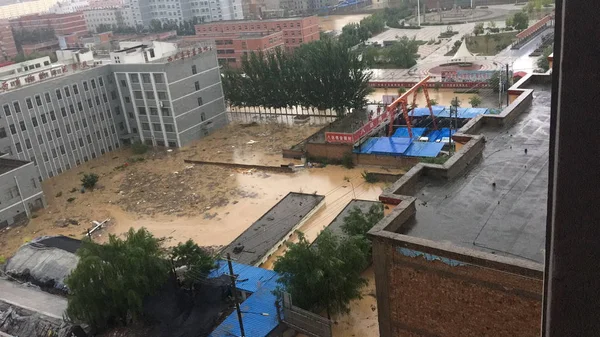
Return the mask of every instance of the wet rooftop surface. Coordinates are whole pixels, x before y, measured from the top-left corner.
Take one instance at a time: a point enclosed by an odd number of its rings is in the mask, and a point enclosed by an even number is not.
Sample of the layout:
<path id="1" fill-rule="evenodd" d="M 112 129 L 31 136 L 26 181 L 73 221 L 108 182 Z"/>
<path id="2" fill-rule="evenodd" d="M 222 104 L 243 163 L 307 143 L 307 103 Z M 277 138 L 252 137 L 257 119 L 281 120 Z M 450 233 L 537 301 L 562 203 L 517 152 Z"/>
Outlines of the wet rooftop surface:
<path id="1" fill-rule="evenodd" d="M 481 130 L 487 140 L 482 159 L 472 165 L 471 169 L 452 181 L 430 180 L 423 180 L 417 194 L 417 212 L 414 220 L 404 225 L 400 232 L 413 236 L 438 241 L 445 241 L 462 246 L 502 255 L 544 263 L 545 227 L 547 204 L 548 164 L 550 109 L 550 87 L 535 86 L 533 105 L 511 125 L 501 129 L 495 128 L 488 128 Z"/>
<path id="2" fill-rule="evenodd" d="M 254 265 L 258 262 L 276 245 L 289 234 L 294 231 L 306 216 L 326 198 L 321 195 L 290 192 L 239 236 L 228 246 L 222 251 L 222 256 L 226 256 L 227 252 L 231 254 L 232 259 L 241 264 Z M 234 249 L 238 246 L 241 251 Z"/>

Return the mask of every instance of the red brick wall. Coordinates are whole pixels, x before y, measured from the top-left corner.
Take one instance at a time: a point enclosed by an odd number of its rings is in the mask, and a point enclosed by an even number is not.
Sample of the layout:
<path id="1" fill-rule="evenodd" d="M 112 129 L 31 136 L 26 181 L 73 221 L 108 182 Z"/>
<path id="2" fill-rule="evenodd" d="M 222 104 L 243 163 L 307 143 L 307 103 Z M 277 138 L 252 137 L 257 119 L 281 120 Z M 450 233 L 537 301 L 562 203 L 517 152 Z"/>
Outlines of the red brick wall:
<path id="1" fill-rule="evenodd" d="M 326 158 L 335 160 L 339 160 L 343 158 L 344 154 L 352 152 L 352 145 L 346 144 L 317 143 L 307 143 L 305 149 L 308 158 Z"/>
<path id="2" fill-rule="evenodd" d="M 373 243 L 373 259 L 375 263 L 381 337 L 411 336 L 420 337 L 438 336 L 449 337 L 479 337 L 483 336 L 498 337 L 539 337 L 540 331 L 541 303 L 543 284 L 541 277 L 527 277 L 490 268 L 485 268 L 471 264 L 453 266 L 437 260 L 430 261 L 421 256 L 409 257 L 399 252 L 399 245 L 390 244 L 391 240 L 376 238 Z"/>
<path id="3" fill-rule="evenodd" d="M 11 58 L 17 55 L 17 51 L 12 32 L 11 28 L 8 21 L 4 21 L 0 20 L 0 44 L 3 44 L 0 48 L 0 63 L 5 61 L 4 56 L 4 52 L 7 58 Z"/>
<path id="4" fill-rule="evenodd" d="M 413 166 L 420 162 L 418 158 L 408 157 L 381 156 L 369 154 L 354 154 L 354 160 L 355 164 L 360 165 L 365 165 L 382 166 L 400 168 L 408 168 Z"/>

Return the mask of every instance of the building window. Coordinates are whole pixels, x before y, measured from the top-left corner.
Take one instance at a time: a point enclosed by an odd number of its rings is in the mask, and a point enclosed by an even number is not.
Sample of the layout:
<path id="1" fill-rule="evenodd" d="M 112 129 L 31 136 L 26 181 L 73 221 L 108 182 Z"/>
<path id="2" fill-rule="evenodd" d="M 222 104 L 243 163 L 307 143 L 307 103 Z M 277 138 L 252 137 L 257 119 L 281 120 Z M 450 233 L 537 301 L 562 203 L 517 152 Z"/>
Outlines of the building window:
<path id="1" fill-rule="evenodd" d="M 75 151 L 76 149 L 76 144 L 74 140 L 70 142 L 71 147 L 72 151 Z"/>
<path id="2" fill-rule="evenodd" d="M 20 128 L 22 131 L 26 131 L 26 126 L 24 121 L 21 121 L 19 122 Z"/>
<path id="3" fill-rule="evenodd" d="M 143 96 L 141 91 L 134 91 L 134 98 L 137 99 L 143 99 Z"/>
<path id="4" fill-rule="evenodd" d="M 75 95 L 79 94 L 78 88 L 76 84 L 75 84 L 72 86 L 73 92 Z"/>
<path id="5" fill-rule="evenodd" d="M 17 186 L 15 186 L 8 189 L 7 193 L 10 197 L 10 199 L 12 199 L 16 198 L 20 196 L 19 190 Z"/>
<path id="6" fill-rule="evenodd" d="M 197 100 L 199 106 L 202 106 L 203 105 L 203 101 L 201 97 L 198 97 Z"/>
<path id="7" fill-rule="evenodd" d="M 22 153 L 23 149 L 22 151 L 22 147 L 20 143 L 18 142 L 16 142 L 15 145 L 17 153 Z"/>
<path id="8" fill-rule="evenodd" d="M 86 137 L 88 144 L 91 144 L 92 142 L 91 136 L 90 135 L 86 135 Z"/>
<path id="9" fill-rule="evenodd" d="M 18 113 L 22 112 L 21 111 L 21 109 L 19 103 L 19 102 L 14 102 L 13 104 L 15 112 Z"/>
<path id="10" fill-rule="evenodd" d="M 115 112 L 116 115 L 120 115 L 120 108 L 121 107 L 117 106 L 114 108 Z"/>
<path id="11" fill-rule="evenodd" d="M 56 121 L 56 116 L 54 111 L 50 111 L 50 113 L 49 111 L 50 117 L 52 121 Z"/>
<path id="12" fill-rule="evenodd" d="M 174 128 L 172 124 L 165 124 L 165 131 L 168 132 L 174 132 Z"/>
<path id="13" fill-rule="evenodd" d="M 158 115 L 158 109 L 154 107 L 150 107 L 150 115 Z"/>
<path id="14" fill-rule="evenodd" d="M 43 124 L 47 124 L 47 119 L 46 114 L 41 114 L 40 116 Z"/>
<path id="15" fill-rule="evenodd" d="M 84 81 L 83 83 L 84 91 L 88 92 L 87 91 L 89 90 L 87 81 Z"/>
<path id="16" fill-rule="evenodd" d="M 3 106 L 3 108 L 5 116 L 9 116 L 11 115 L 10 110 L 10 108 L 8 104 L 7 104 Z"/>
<path id="17" fill-rule="evenodd" d="M 166 100 L 167 98 L 166 92 L 160 91 L 158 93 L 157 91 L 158 97 L 161 100 Z"/>
<path id="18" fill-rule="evenodd" d="M 0 138 L 6 138 L 7 136 L 7 135 L 6 131 L 4 127 L 0 127 Z"/>
<path id="19" fill-rule="evenodd" d="M 51 103 L 51 98 L 49 93 L 45 93 L 44 95 L 45 97 L 46 103 Z"/>
<path id="20" fill-rule="evenodd" d="M 36 105 L 39 106 L 37 107 L 42 106 L 42 101 L 40 96 L 38 94 L 36 97 L 35 95 Z"/>
<path id="21" fill-rule="evenodd" d="M 65 87 L 64 89 L 65 95 L 66 97 L 70 97 L 70 92 L 68 87 Z"/>
<path id="22" fill-rule="evenodd" d="M 191 66 L 192 74 L 197 74 L 197 69 L 196 65 L 193 65 Z"/>
<path id="23" fill-rule="evenodd" d="M 25 139 L 26 148 L 29 149 L 33 148 L 32 147 L 32 145 L 30 139 Z"/>
<path id="24" fill-rule="evenodd" d="M 142 130 L 149 131 L 150 129 L 149 124 L 147 123 L 142 123 Z"/>
<path id="25" fill-rule="evenodd" d="M 103 93 L 102 95 L 103 97 L 103 102 L 105 103 L 109 102 L 108 101 L 106 94 Z"/>
<path id="26" fill-rule="evenodd" d="M 48 141 L 52 141 L 53 138 L 52 135 L 51 131 L 47 131 L 46 133 Z"/>
<path id="27" fill-rule="evenodd" d="M 79 112 L 83 111 L 83 106 L 81 102 L 77 102 L 78 111 L 81 111 Z M 88 104 L 91 104 L 91 100 L 90 101 L 89 99 Z"/>
<path id="28" fill-rule="evenodd" d="M 125 96 L 124 98 L 126 103 L 130 103 L 131 101 L 130 102 L 130 97 L 129 96 Z"/>
<path id="29" fill-rule="evenodd" d="M 145 94 L 147 99 L 154 99 L 154 95 L 153 91 L 146 91 Z"/>
<path id="30" fill-rule="evenodd" d="M 205 114 L 203 111 L 201 114 L 201 121 L 205 121 L 206 119 Z"/>
<path id="31" fill-rule="evenodd" d="M 89 82 L 91 82 L 91 85 L 92 89 L 96 89 L 96 83 L 94 79 L 93 79 Z"/>
<path id="32" fill-rule="evenodd" d="M 87 99 L 88 107 L 91 108 L 92 108 L 93 105 L 92 100 L 93 99 L 89 98 Z"/>
<path id="33" fill-rule="evenodd" d="M 132 83 L 139 83 L 139 79 L 138 74 L 130 74 L 130 79 Z"/>
<path id="34" fill-rule="evenodd" d="M 117 95 L 115 91 L 113 91 L 115 90 L 111 91 L 111 99 L 114 100 L 117 98 Z"/>
<path id="35" fill-rule="evenodd" d="M 65 124 L 65 126 L 67 134 L 71 134 L 72 130 L 71 132 L 71 128 L 70 124 Z"/>
<path id="36" fill-rule="evenodd" d="M 62 95 L 60 89 L 56 89 L 56 91 L 55 92 L 58 100 L 62 100 Z"/>
<path id="37" fill-rule="evenodd" d="M 70 114 L 75 114 L 75 110 L 73 105 L 71 103 L 69 106 L 69 111 L 72 113 Z"/>
<path id="38" fill-rule="evenodd" d="M 153 74 L 155 83 L 164 83 L 164 79 L 162 74 L 158 73 L 155 73 Z"/>
<path id="39" fill-rule="evenodd" d="M 52 156 L 53 158 L 57 158 L 58 156 L 58 154 L 55 148 L 53 149 L 51 149 Z"/>
<path id="40" fill-rule="evenodd" d="M 65 109 L 65 107 L 61 107 L 61 114 L 63 117 L 67 117 L 66 107 Z"/>
<path id="41" fill-rule="evenodd" d="M 196 81 L 195 84 L 195 89 L 196 91 L 200 90 L 200 86 L 199 81 Z"/>
<path id="42" fill-rule="evenodd" d="M 89 127 L 88 126 L 87 121 L 84 117 L 82 120 L 82 124 L 83 128 Z"/>
<path id="43" fill-rule="evenodd" d="M 33 107 L 33 106 L 32 102 L 30 98 L 26 98 L 26 105 L 28 109 L 32 109 Z"/>
<path id="44" fill-rule="evenodd" d="M 37 136 L 38 142 L 38 144 L 41 144 L 39 145 L 43 144 L 43 139 L 42 135 L 38 134 Z"/>
<path id="45" fill-rule="evenodd" d="M 57 139 L 61 137 L 61 134 L 59 129 L 58 128 L 56 129 L 55 130 L 56 137 Z"/>
<path id="46" fill-rule="evenodd" d="M 78 140 L 81 148 L 82 147 L 84 146 L 84 142 L 82 138 L 79 138 Z"/>
<path id="47" fill-rule="evenodd" d="M 126 87 L 127 85 L 126 80 L 121 80 L 121 83 L 122 87 Z"/>
<path id="48" fill-rule="evenodd" d="M 145 107 L 138 107 L 138 114 L 141 115 L 145 115 L 147 114 L 146 111 Z"/>
<path id="49" fill-rule="evenodd" d="M 96 135 L 98 140 L 102 139 L 101 138 L 101 134 L 100 131 L 96 131 Z"/>
<path id="50" fill-rule="evenodd" d="M 162 131 L 161 125 L 157 123 L 153 123 L 153 127 L 154 131 L 158 131 L 158 132 Z"/>
<path id="51" fill-rule="evenodd" d="M 14 124 L 10 124 L 9 127 L 12 135 L 15 135 L 17 133 L 16 128 Z"/>
<path id="52" fill-rule="evenodd" d="M 42 153 L 44 161 L 46 162 L 50 161 L 49 160 L 48 156 L 46 152 L 44 152 Z"/>
<path id="53" fill-rule="evenodd" d="M 99 77 L 98 80 L 99 86 L 101 87 L 105 86 L 104 85 L 102 77 Z"/>
<path id="54" fill-rule="evenodd" d="M 143 83 L 147 83 L 147 84 L 151 83 L 150 74 L 146 73 L 145 73 L 143 74 L 142 75 L 142 79 Z"/>

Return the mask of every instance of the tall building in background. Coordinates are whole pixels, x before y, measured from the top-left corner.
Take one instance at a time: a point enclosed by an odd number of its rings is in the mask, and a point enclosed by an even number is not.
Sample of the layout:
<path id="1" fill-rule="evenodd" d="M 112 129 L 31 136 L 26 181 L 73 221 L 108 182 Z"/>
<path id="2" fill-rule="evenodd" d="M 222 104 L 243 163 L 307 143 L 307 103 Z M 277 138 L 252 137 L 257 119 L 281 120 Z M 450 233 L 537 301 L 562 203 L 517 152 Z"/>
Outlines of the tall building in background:
<path id="1" fill-rule="evenodd" d="M 65 1 L 60 1 L 50 8 L 48 12 L 56 14 L 63 14 L 77 12 L 82 11 L 89 8 L 90 3 L 86 0 L 67 0 Z"/>
<path id="2" fill-rule="evenodd" d="M 310 17 L 303 17 L 261 20 L 239 21 L 227 21 L 201 24 L 195 26 L 196 32 L 196 36 L 204 38 L 211 37 L 217 40 L 228 40 L 232 34 L 240 36 L 244 34 L 262 34 L 282 31 L 283 44 L 286 50 L 292 51 L 303 43 L 319 40 L 319 21 L 315 15 Z M 252 50 L 250 49 L 242 49 L 242 52 Z"/>
<path id="3" fill-rule="evenodd" d="M 16 18 L 20 16 L 46 12 L 54 5 L 59 1 L 55 0 L 41 0 L 27 1 L 13 0 L 9 0 L 0 5 L 0 19 L 9 19 Z"/>
<path id="4" fill-rule="evenodd" d="M 178 22 L 190 21 L 193 17 L 203 18 L 204 22 L 209 22 L 225 20 L 239 20 L 244 18 L 242 6 L 242 0 L 145 0 L 139 0 L 139 7 L 144 26 L 148 26 L 152 20 L 159 20 L 163 22 L 173 21 Z"/>
<path id="5" fill-rule="evenodd" d="M 109 59 L 94 59 L 90 51 L 70 49 L 57 52 L 58 62 L 53 64 L 48 57 L 33 60 L 0 68 L 0 183 L 8 189 L 0 189 L 0 200 L 3 205 L 0 215 L 0 222 L 9 225 L 19 220 L 29 207 L 38 208 L 44 204 L 39 182 L 124 145 L 137 141 L 156 146 L 180 147 L 202 137 L 227 124 L 226 114 L 220 74 L 215 51 L 207 48 L 190 47 L 183 50 L 173 43 L 155 42 L 144 44 L 137 42 L 121 43 L 122 49 L 111 53 Z M 3 174 L 10 171 L 10 175 L 5 182 Z M 13 170 L 22 167 L 22 172 Z M 12 160 L 5 163 L 4 158 Z"/>
<path id="6" fill-rule="evenodd" d="M 72 12 L 74 13 L 58 14 L 37 14 L 20 17 L 16 19 L 10 20 L 10 25 L 15 29 L 30 30 L 50 28 L 54 30 L 55 35 L 71 35 L 82 36 L 88 34 L 83 12 Z"/>
<path id="7" fill-rule="evenodd" d="M 86 25 L 88 31 L 95 32 L 99 25 L 107 25 L 112 27 L 114 26 L 118 27 L 123 26 L 135 27 L 135 25 L 131 22 L 126 21 L 126 15 L 123 9 L 119 7 L 104 7 L 100 8 L 91 8 L 83 12 Z"/>
<path id="8" fill-rule="evenodd" d="M 17 50 L 11 28 L 10 23 L 6 20 L 0 20 L 0 63 L 7 61 L 17 55 Z"/>

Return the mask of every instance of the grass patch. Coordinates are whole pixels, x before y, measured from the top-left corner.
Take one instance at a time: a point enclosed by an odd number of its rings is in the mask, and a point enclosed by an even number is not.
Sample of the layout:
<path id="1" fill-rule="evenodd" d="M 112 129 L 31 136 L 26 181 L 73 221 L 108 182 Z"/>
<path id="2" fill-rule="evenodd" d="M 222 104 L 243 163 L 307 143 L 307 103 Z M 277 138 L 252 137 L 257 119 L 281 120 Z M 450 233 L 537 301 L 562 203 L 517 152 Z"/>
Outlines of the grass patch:
<path id="1" fill-rule="evenodd" d="M 444 164 L 449 158 L 449 156 L 445 155 L 444 155 L 433 158 L 429 157 L 424 157 L 419 160 L 423 163 L 434 164 Z"/>
<path id="2" fill-rule="evenodd" d="M 344 154 L 341 160 L 341 165 L 346 168 L 349 169 L 351 169 L 355 167 L 353 160 L 353 156 L 351 152 L 348 152 Z"/>
<path id="3" fill-rule="evenodd" d="M 495 55 L 502 50 L 506 48 L 514 42 L 516 38 L 517 31 L 512 31 L 510 32 L 506 32 L 494 34 L 484 34 L 482 35 L 469 37 L 467 40 L 467 46 L 470 52 L 476 54 L 484 56 L 491 56 Z"/>
<path id="4" fill-rule="evenodd" d="M 6 263 L 6 258 L 4 256 L 0 255 L 0 265 L 2 265 Z"/>
<path id="5" fill-rule="evenodd" d="M 375 174 L 371 172 L 363 171 L 361 174 L 366 183 L 377 183 L 378 181 L 378 180 Z"/>
<path id="6" fill-rule="evenodd" d="M 24 237 L 23 240 L 23 244 L 25 244 L 31 241 L 31 238 L 29 237 Z"/>

